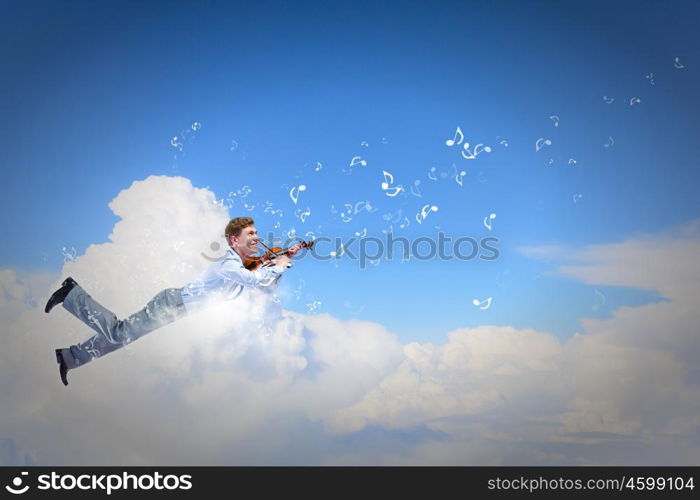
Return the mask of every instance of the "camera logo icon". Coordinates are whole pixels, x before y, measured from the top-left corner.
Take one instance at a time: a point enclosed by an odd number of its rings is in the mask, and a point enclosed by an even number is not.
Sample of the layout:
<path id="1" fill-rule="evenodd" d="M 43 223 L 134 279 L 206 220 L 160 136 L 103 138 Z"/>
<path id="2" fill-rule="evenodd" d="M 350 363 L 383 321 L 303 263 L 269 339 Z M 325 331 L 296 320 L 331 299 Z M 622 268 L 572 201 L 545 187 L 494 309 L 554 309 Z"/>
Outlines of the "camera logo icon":
<path id="1" fill-rule="evenodd" d="M 22 477 L 18 476 L 13 479 L 12 483 L 15 488 L 9 485 L 5 486 L 6 490 L 14 494 L 23 494 L 29 489 L 29 485 L 27 485 L 22 488 L 20 488 L 22 484 Z M 21 476 L 27 476 L 29 472 L 21 472 Z"/>

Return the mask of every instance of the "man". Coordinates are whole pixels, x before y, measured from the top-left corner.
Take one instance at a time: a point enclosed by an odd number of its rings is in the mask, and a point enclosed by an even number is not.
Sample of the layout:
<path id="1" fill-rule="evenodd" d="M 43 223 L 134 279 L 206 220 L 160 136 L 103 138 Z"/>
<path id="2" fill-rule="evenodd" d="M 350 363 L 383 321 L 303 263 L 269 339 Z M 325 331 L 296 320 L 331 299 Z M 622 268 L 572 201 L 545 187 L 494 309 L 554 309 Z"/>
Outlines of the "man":
<path id="1" fill-rule="evenodd" d="M 199 279 L 181 288 L 171 288 L 160 291 L 143 309 L 121 321 L 110 311 L 98 303 L 70 277 L 62 283 L 62 287 L 52 294 L 45 307 L 46 314 L 59 303 L 63 303 L 63 307 L 94 330 L 96 334 L 85 342 L 55 351 L 61 379 L 64 385 L 68 386 L 67 375 L 68 371 L 114 351 L 152 331 L 176 320 L 186 314 L 195 310 L 211 299 L 222 300 L 234 298 L 246 287 L 265 289 L 275 286 L 284 271 L 291 266 L 290 257 L 282 254 L 274 259 L 274 265 L 260 268 L 251 272 L 242 265 L 248 257 L 257 254 L 259 238 L 252 218 L 240 217 L 230 220 L 224 231 L 229 248 L 224 259 L 211 264 Z M 288 249 L 291 257 L 298 252 L 299 246 Z"/>

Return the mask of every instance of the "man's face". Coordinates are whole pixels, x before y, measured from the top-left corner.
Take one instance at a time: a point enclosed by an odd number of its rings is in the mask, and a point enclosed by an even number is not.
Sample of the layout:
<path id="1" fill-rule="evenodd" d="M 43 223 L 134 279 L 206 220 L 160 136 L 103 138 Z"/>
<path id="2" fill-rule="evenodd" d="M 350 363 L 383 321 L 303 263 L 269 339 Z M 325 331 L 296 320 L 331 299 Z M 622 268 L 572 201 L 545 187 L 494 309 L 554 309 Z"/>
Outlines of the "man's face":
<path id="1" fill-rule="evenodd" d="M 233 247 L 244 257 L 256 254 L 258 251 L 258 244 L 259 238 L 257 233 L 257 229 L 253 226 L 249 226 L 242 229 L 240 235 L 232 237 Z"/>

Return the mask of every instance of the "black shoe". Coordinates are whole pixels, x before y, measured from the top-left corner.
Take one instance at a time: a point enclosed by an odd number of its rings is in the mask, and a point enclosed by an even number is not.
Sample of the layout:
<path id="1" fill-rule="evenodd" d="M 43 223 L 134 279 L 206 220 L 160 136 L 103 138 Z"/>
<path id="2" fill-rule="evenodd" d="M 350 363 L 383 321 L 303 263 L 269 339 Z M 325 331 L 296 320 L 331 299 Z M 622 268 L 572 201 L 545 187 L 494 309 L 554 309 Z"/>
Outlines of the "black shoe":
<path id="1" fill-rule="evenodd" d="M 63 302 L 68 294 L 73 288 L 77 283 L 70 276 L 62 283 L 62 287 L 55 291 L 49 299 L 45 307 L 45 312 L 49 313 L 54 306 Z"/>
<path id="2" fill-rule="evenodd" d="M 56 349 L 56 358 L 59 365 L 59 372 L 61 380 L 66 387 L 68 385 L 67 374 L 69 370 L 61 352 L 61 349 Z"/>

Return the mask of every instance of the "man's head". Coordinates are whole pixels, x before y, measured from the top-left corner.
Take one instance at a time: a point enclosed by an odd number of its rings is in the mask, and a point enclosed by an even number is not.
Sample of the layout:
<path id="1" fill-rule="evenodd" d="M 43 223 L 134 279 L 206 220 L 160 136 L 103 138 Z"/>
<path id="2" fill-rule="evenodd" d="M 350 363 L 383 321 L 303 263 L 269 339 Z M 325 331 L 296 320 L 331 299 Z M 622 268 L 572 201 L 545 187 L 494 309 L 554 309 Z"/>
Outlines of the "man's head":
<path id="1" fill-rule="evenodd" d="M 239 217 L 230 220 L 225 229 L 225 236 L 229 246 L 243 258 L 257 253 L 259 240 L 253 219 L 246 217 Z"/>

